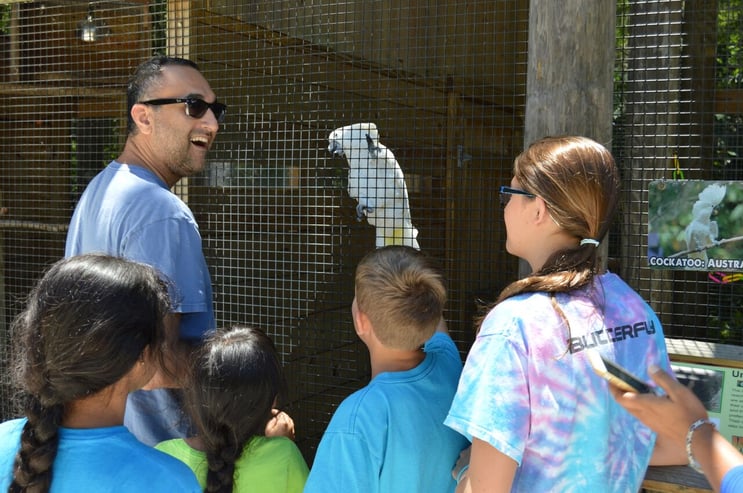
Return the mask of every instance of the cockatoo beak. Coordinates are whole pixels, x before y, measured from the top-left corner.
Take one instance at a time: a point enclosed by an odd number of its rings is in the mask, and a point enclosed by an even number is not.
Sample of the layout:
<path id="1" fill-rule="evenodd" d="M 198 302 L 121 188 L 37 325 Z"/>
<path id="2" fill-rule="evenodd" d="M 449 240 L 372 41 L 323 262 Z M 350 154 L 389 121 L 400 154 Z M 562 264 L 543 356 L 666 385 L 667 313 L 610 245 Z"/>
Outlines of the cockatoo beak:
<path id="1" fill-rule="evenodd" d="M 339 144 L 336 139 L 330 139 L 329 142 L 328 151 L 332 153 L 334 155 L 344 155 L 344 152 L 342 148 Z"/>

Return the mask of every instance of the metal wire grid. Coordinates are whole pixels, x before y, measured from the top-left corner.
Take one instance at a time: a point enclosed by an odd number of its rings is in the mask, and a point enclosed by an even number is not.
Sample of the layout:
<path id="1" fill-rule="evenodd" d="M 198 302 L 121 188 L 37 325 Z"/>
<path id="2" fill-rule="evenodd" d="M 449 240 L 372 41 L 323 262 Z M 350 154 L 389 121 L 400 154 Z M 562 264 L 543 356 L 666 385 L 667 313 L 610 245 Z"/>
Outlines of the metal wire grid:
<path id="1" fill-rule="evenodd" d="M 21 308 L 28 292 L 45 267 L 62 256 L 67 225 L 76 199 L 87 180 L 119 147 L 118 135 L 124 104 L 122 100 L 122 82 L 141 59 L 150 53 L 150 39 L 137 29 L 150 20 L 150 8 L 144 4 L 119 2 L 101 3 L 97 7 L 107 9 L 105 15 L 93 11 L 99 36 L 94 43 L 82 42 L 79 24 L 87 18 L 89 4 L 66 2 L 33 2 L 0 5 L 0 66 L 0 87 L 8 109 L 0 120 L 0 144 L 4 157 L 0 173 L 0 322 L 2 357 L 0 395 L 0 416 L 6 418 L 13 415 L 7 356 L 7 337 L 11 320 Z"/>
<path id="2" fill-rule="evenodd" d="M 374 246 L 374 228 L 355 219 L 355 203 L 347 196 L 347 163 L 327 151 L 327 136 L 334 128 L 353 122 L 374 121 L 380 129 L 380 141 L 394 151 L 408 182 L 413 219 L 423 249 L 440 260 L 450 274 L 450 327 L 464 353 L 472 337 L 470 321 L 477 298 L 490 299 L 514 269 L 498 263 L 506 258 L 492 246 L 502 244 L 502 229 L 494 189 L 509 172 L 512 157 L 521 144 L 526 46 L 526 7 L 518 2 L 472 2 L 465 8 L 444 2 L 437 6 L 401 6 L 396 3 L 303 2 L 301 6 L 251 3 L 195 4 L 165 12 L 163 3 L 58 2 L 14 4 L 7 9 L 3 88 L 10 100 L 1 140 L 7 159 L 1 175 L 4 332 L 43 269 L 62 255 L 66 225 L 75 202 L 88 180 L 121 149 L 124 131 L 124 83 L 134 67 L 156 49 L 197 60 L 220 99 L 229 105 L 229 119 L 220 133 L 207 171 L 175 187 L 197 215 L 214 281 L 216 310 L 220 325 L 251 324 L 267 329 L 282 352 L 291 388 L 288 403 L 300 431 L 300 445 L 310 460 L 320 436 L 339 401 L 368 380 L 368 355 L 354 334 L 349 314 L 355 263 Z M 90 13 L 99 31 L 93 42 L 81 41 L 80 24 Z M 14 414 L 8 400 L 4 398 L 3 418 Z M 453 221 L 446 210 L 460 207 Z"/>
<path id="3" fill-rule="evenodd" d="M 355 335 L 350 317 L 354 267 L 362 255 L 374 247 L 374 228 L 356 220 L 355 203 L 347 194 L 348 163 L 328 151 L 327 137 L 335 128 L 358 122 L 374 122 L 379 129 L 381 143 L 392 149 L 406 177 L 412 214 L 422 248 L 439 259 L 450 273 L 451 327 L 464 353 L 472 338 L 471 321 L 477 297 L 489 298 L 505 282 L 509 268 L 491 260 L 505 257 L 489 251 L 503 239 L 495 192 L 502 176 L 508 175 L 514 150 L 521 145 L 527 13 L 523 6 L 474 2 L 465 10 L 443 3 L 436 7 L 402 6 L 392 1 L 373 4 L 305 2 L 301 8 L 264 10 L 256 6 L 220 5 L 191 14 L 192 55 L 206 71 L 214 89 L 236 114 L 221 132 L 209 171 L 189 185 L 189 202 L 196 211 L 214 272 L 217 311 L 223 324 L 250 323 L 266 328 L 282 350 L 290 382 L 290 409 L 303 435 L 298 441 L 309 459 L 339 400 L 368 381 L 368 355 Z M 457 225 L 447 221 L 447 200 L 467 201 L 475 213 L 460 211 Z M 466 129 L 455 143 L 449 129 L 453 122 Z M 453 241 L 461 250 L 456 256 L 449 253 Z M 463 267 L 463 258 L 469 256 L 473 262 Z M 492 182 L 476 179 L 487 174 Z"/>
<path id="4" fill-rule="evenodd" d="M 374 228 L 355 219 L 355 201 L 347 196 L 347 162 L 327 152 L 327 135 L 335 128 L 355 122 L 376 122 L 382 143 L 393 150 L 406 177 L 413 220 L 422 249 L 439 259 L 448 273 L 450 297 L 447 313 L 451 331 L 464 356 L 472 340 L 472 320 L 478 300 L 489 301 L 516 275 L 517 263 L 503 251 L 504 233 L 497 203 L 497 186 L 510 180 L 511 161 L 522 146 L 529 2 L 488 0 L 401 5 L 397 2 L 314 2 L 196 2 L 165 12 L 165 3 L 94 2 L 93 18 L 110 30 L 93 44 L 79 41 L 78 24 L 88 14 L 88 4 L 71 2 L 14 4 L 4 36 L 2 82 L 9 106 L 0 136 L 6 161 L 0 174 L 1 242 L 4 276 L 5 329 L 43 268 L 62 255 L 66 224 L 84 182 L 118 153 L 124 137 L 124 83 L 136 64 L 156 50 L 191 58 L 199 63 L 220 100 L 230 106 L 206 172 L 175 187 L 195 212 L 212 272 L 218 325 L 252 324 L 267 330 L 281 351 L 290 385 L 287 405 L 297 424 L 300 446 L 311 463 L 317 443 L 338 402 L 369 379 L 366 349 L 355 337 L 350 316 L 354 266 L 374 245 Z M 645 263 L 646 182 L 668 173 L 668 154 L 677 150 L 688 174 L 710 172 L 697 156 L 713 154 L 722 135 L 730 150 L 740 147 L 739 127 L 714 128 L 712 140 L 690 117 L 694 101 L 713 99 L 719 75 L 704 75 L 704 90 L 691 89 L 697 68 L 690 63 L 689 9 L 708 20 L 729 11 L 728 29 L 741 31 L 738 1 L 717 1 L 717 11 L 706 2 L 647 2 L 620 2 L 617 107 L 614 151 L 623 167 L 626 199 L 611 251 L 621 273 L 652 302 L 670 333 L 720 340 L 707 329 L 711 318 L 735 320 L 738 304 L 737 285 L 713 285 L 702 274 L 650 271 Z M 736 165 L 723 167 L 724 179 L 737 178 Z M 3 405 L 2 416 L 11 416 L 10 405 Z"/>
<path id="5" fill-rule="evenodd" d="M 740 87 L 741 59 L 739 45 L 742 19 L 741 3 L 729 0 L 717 2 L 650 1 L 621 3 L 618 12 L 618 44 L 615 96 L 617 103 L 615 110 L 614 152 L 623 168 L 625 196 L 622 223 L 618 229 L 621 273 L 638 288 L 659 314 L 667 335 L 737 344 L 741 342 L 741 293 L 739 283 L 720 284 L 711 280 L 706 272 L 688 272 L 650 269 L 647 262 L 647 191 L 650 181 L 679 178 L 678 169 L 686 180 L 739 180 L 741 105 L 735 102 L 734 89 Z"/>

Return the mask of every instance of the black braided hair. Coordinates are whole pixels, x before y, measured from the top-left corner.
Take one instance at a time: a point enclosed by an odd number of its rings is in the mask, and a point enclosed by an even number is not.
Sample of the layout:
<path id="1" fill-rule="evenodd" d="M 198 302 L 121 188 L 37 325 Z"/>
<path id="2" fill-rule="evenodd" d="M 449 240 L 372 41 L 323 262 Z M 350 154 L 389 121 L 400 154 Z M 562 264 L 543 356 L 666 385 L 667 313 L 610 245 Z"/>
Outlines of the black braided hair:
<path id="1" fill-rule="evenodd" d="M 280 361 L 274 345 L 270 338 L 260 330 L 248 327 L 236 327 L 229 329 L 216 331 L 207 338 L 197 353 L 191 374 L 192 381 L 187 387 L 187 406 L 203 443 L 208 463 L 208 471 L 205 491 L 211 493 L 229 493 L 233 492 L 235 464 L 253 437 L 263 435 L 276 399 L 285 391 L 285 382 Z"/>
<path id="2" fill-rule="evenodd" d="M 59 431 L 67 404 L 94 394 L 117 382 L 128 373 L 149 346 L 154 357 L 162 363 L 162 347 L 165 342 L 164 318 L 169 308 L 167 287 L 152 267 L 101 254 L 89 254 L 60 260 L 48 270 L 31 293 L 25 309 L 13 322 L 14 379 L 22 399 L 26 422 L 22 431 L 20 449 L 16 456 L 9 492 L 49 492 L 53 479 L 53 466 L 59 444 Z"/>

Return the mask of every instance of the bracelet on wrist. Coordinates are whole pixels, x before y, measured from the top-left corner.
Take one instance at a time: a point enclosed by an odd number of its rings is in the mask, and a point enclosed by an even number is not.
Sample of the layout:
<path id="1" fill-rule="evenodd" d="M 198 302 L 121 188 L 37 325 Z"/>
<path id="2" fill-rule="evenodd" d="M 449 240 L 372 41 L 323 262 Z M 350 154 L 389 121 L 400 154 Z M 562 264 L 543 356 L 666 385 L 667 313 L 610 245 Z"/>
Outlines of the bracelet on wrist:
<path id="1" fill-rule="evenodd" d="M 715 423 L 708 418 L 702 418 L 691 424 L 687 433 L 685 442 L 687 457 L 689 462 L 689 466 L 696 470 L 698 473 L 703 473 L 702 469 L 700 465 L 693 456 L 692 449 L 693 434 L 698 428 L 706 424 L 712 425 L 712 427 L 716 429 Z"/>
<path id="2" fill-rule="evenodd" d="M 456 477 L 456 484 L 458 485 L 461 481 L 462 480 L 464 475 L 468 469 L 469 468 L 469 464 L 467 464 L 461 468 Z"/>

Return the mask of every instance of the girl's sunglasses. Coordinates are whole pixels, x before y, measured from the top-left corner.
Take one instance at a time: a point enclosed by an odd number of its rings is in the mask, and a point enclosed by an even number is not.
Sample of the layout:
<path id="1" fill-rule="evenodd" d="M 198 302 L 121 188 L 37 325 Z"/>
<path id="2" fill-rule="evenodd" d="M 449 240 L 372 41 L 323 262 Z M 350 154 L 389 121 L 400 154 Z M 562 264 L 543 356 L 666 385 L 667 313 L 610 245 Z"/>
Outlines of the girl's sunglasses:
<path id="1" fill-rule="evenodd" d="M 507 186 L 500 186 L 499 190 L 500 198 L 500 203 L 502 207 L 505 207 L 509 202 L 512 195 L 523 195 L 530 198 L 535 198 L 536 195 L 526 191 L 519 189 L 514 188 Z"/>
<path id="2" fill-rule="evenodd" d="M 202 99 L 193 97 L 187 97 L 185 98 L 166 98 L 149 100 L 140 102 L 140 104 L 152 105 L 156 106 L 180 103 L 185 103 L 185 109 L 186 115 L 192 118 L 199 118 L 203 117 L 207 110 L 211 109 L 216 119 L 220 123 L 224 122 L 227 106 L 218 102 L 208 103 Z"/>

